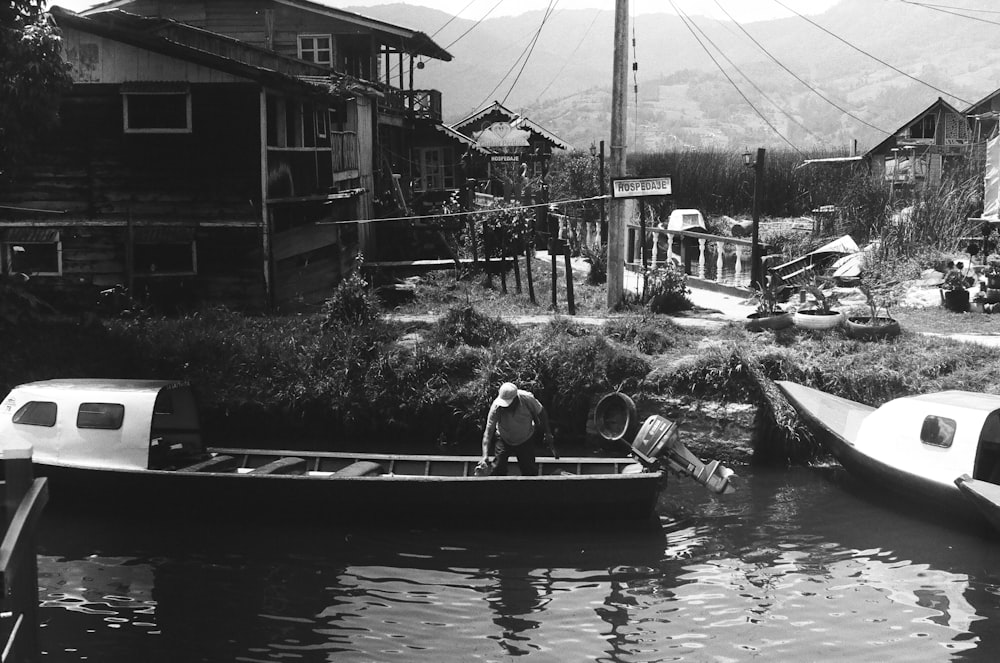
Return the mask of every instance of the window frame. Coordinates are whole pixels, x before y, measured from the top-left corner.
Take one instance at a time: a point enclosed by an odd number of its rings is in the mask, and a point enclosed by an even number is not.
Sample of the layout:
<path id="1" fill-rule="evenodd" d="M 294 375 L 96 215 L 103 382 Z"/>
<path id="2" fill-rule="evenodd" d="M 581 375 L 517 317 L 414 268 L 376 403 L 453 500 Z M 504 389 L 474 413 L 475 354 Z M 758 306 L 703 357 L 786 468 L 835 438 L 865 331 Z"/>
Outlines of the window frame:
<path id="1" fill-rule="evenodd" d="M 925 416 L 920 431 L 920 440 L 922 444 L 927 446 L 945 449 L 949 448 L 953 445 L 958 423 L 953 419 L 943 416 L 930 414 Z M 936 425 L 930 426 L 931 421 Z"/>
<path id="2" fill-rule="evenodd" d="M 20 407 L 13 415 L 11 419 L 12 423 L 17 425 L 38 426 L 51 428 L 55 426 L 58 414 L 58 407 L 55 402 L 47 401 L 29 401 Z M 24 414 L 28 407 L 38 405 L 52 406 L 51 423 L 44 423 L 36 421 L 21 421 L 17 419 Z"/>
<path id="3" fill-rule="evenodd" d="M 334 43 L 332 33 L 303 33 L 297 35 L 297 47 L 298 59 L 328 67 L 333 67 L 334 59 Z M 328 60 L 323 60 L 317 59 L 318 54 L 325 50 L 328 54 Z M 321 39 L 327 39 L 327 48 L 320 48 L 316 42 Z M 306 39 L 312 39 L 313 43 L 311 48 L 305 48 L 303 42 Z M 312 57 L 305 57 L 306 52 L 312 54 Z"/>
<path id="4" fill-rule="evenodd" d="M 16 239 L 4 238 L 2 242 L 2 249 L 4 253 L 4 273 L 9 274 L 20 272 L 26 273 L 30 276 L 63 276 L 63 249 L 60 232 L 55 231 L 54 239 L 44 241 L 35 239 L 22 241 Z M 26 246 L 52 246 L 55 250 L 55 271 L 36 271 L 28 272 L 19 269 L 15 272 L 17 261 L 15 257 L 16 247 L 24 248 Z"/>
<path id="5" fill-rule="evenodd" d="M 189 240 L 165 241 L 137 241 L 133 243 L 133 255 L 132 259 L 133 267 L 133 271 L 136 276 L 147 278 L 162 276 L 166 277 L 183 276 L 194 276 L 198 274 L 197 246 L 197 240 L 193 238 Z M 166 246 L 174 246 L 189 247 L 191 259 L 189 270 L 151 271 L 145 269 L 141 269 L 136 265 L 135 256 L 136 250 L 140 247 L 163 247 Z"/>
<path id="6" fill-rule="evenodd" d="M 95 402 L 87 402 L 79 404 L 76 419 L 76 428 L 87 430 L 120 430 L 123 426 L 125 411 L 124 405 L 119 403 Z M 98 425 L 94 424 L 86 425 L 81 424 L 80 418 L 86 406 L 109 406 L 111 412 L 103 413 L 88 412 L 100 416 L 112 416 L 111 425 Z"/>
<path id="7" fill-rule="evenodd" d="M 123 108 L 123 131 L 127 134 L 187 134 L 193 132 L 192 111 L 192 102 L 190 90 L 122 90 Z M 172 96 L 181 96 L 185 96 L 185 127 L 154 127 L 132 128 L 129 124 L 129 97 Z"/>

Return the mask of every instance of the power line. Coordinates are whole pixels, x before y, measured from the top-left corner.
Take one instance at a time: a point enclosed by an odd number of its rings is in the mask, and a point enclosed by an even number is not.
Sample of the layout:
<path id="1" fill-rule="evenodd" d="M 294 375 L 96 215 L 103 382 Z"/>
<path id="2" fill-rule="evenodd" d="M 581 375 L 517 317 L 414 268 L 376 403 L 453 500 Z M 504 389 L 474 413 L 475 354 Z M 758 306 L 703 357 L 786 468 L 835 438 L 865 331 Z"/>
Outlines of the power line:
<path id="1" fill-rule="evenodd" d="M 505 0 L 498 0 L 498 2 L 492 7 L 471 26 L 457 38 L 443 48 L 444 51 L 448 49 L 467 35 L 493 12 Z M 435 36 L 469 7 L 477 0 L 471 0 L 461 11 L 456 14 L 437 30 L 431 37 Z M 398 65 L 393 65 L 387 73 L 387 79 L 394 75 Z"/>
<path id="2" fill-rule="evenodd" d="M 527 64 L 540 36 L 541 32 L 555 7 L 560 0 L 550 0 L 541 20 L 538 28 L 528 50 L 521 67 L 501 103 L 505 103 L 519 80 Z"/>
<path id="3" fill-rule="evenodd" d="M 969 105 L 973 103 L 954 94 L 941 89 L 906 72 L 885 61 L 857 46 L 801 14 L 793 10 L 779 0 L 772 0 L 777 4 L 786 10 L 804 20 L 829 35 L 853 49 L 906 77 L 929 88 Z"/>
<path id="4" fill-rule="evenodd" d="M 597 9 L 591 22 L 587 29 L 576 46 L 567 57 L 559 70 L 546 86 L 539 92 L 538 97 L 539 99 L 561 75 L 565 68 L 582 45 L 592 29 L 603 10 Z"/>
<path id="5" fill-rule="evenodd" d="M 737 22 L 717 0 L 714 0 L 716 4 L 737 27 L 763 52 L 773 61 L 801 84 L 832 106 L 851 118 L 868 127 L 887 135 L 891 135 L 891 132 L 874 125 L 853 113 L 835 102 L 826 96 L 809 83 L 797 75 L 780 61 L 744 28 L 741 24 Z"/>
<path id="6" fill-rule="evenodd" d="M 920 2 L 916 2 L 912 0 L 897 0 L 903 3 L 921 7 L 945 13 L 995 25 L 1000 25 L 998 22 L 988 20 L 975 16 L 971 16 L 959 12 L 970 12 L 992 14 L 1000 14 L 1000 10 L 994 10 L 967 8 Z"/>
<path id="7" fill-rule="evenodd" d="M 446 50 L 465 37 L 493 12 L 497 7 L 505 1 L 503 0 L 498 0 L 486 13 L 477 20 L 464 32 L 458 37 L 443 48 Z"/>
<path id="8" fill-rule="evenodd" d="M 495 86 L 475 108 L 483 108 L 489 100 L 513 71 L 529 49 L 534 43 L 537 37 L 537 31 L 536 33 L 536 37 L 529 41 L 529 42 L 521 52 L 504 75 L 499 80 Z M 550 8 L 551 6 L 551 0 L 550 1 Z M 543 19 L 545 18 L 543 14 Z"/>
<path id="9" fill-rule="evenodd" d="M 366 223 L 376 223 L 394 221 L 410 221 L 424 219 L 437 219 L 449 217 L 466 217 L 472 215 L 528 210 L 544 207 L 554 207 L 585 202 L 608 200 L 612 197 L 608 194 L 581 198 L 506 207 L 498 207 L 458 212 L 410 216 L 388 217 L 384 218 L 329 221 L 318 221 L 316 225 L 337 225 Z"/>
<path id="10" fill-rule="evenodd" d="M 806 156 L 796 146 L 777 129 L 751 101 L 743 92 L 735 82 L 724 69 L 708 48 L 701 40 L 696 32 L 692 27 L 688 15 L 679 9 L 674 2 L 674 0 L 669 1 L 674 10 L 682 19 L 692 35 L 710 58 L 719 70 L 748 105 L 774 133 L 778 136 L 796 152 L 803 157 Z"/>
<path id="11" fill-rule="evenodd" d="M 708 43 L 712 45 L 716 50 L 731 66 L 734 69 L 766 100 L 772 104 L 775 108 L 791 121 L 801 128 L 807 133 L 814 138 L 821 141 L 822 139 L 810 130 L 791 114 L 787 112 L 775 101 L 751 80 L 749 76 L 738 67 L 722 50 L 692 19 L 691 21 Z"/>
<path id="12" fill-rule="evenodd" d="M 445 28 L 455 20 L 463 13 L 473 4 L 477 1 L 475 0 L 470 0 L 470 2 L 464 6 L 461 10 L 450 18 L 439 28 L 432 34 L 429 36 L 432 38 L 441 32 Z"/>

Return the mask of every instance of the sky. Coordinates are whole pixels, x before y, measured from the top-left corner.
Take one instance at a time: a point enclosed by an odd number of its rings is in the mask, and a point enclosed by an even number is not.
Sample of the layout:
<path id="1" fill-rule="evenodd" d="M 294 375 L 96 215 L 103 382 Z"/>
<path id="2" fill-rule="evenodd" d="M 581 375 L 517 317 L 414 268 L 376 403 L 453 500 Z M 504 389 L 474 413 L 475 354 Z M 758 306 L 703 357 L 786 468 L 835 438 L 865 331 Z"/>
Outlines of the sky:
<path id="1" fill-rule="evenodd" d="M 747 22 L 790 16 L 781 4 L 803 14 L 818 14 L 836 4 L 839 0 L 780 0 L 780 4 L 777 0 L 674 0 L 678 7 L 686 13 L 725 19 L 725 15 L 718 8 L 719 3 L 738 21 Z M 515 15 L 529 11 L 544 10 L 551 0 L 406 0 L 405 4 L 426 6 L 471 20 L 477 20 L 487 13 L 490 17 Z M 616 0 L 552 0 L 558 9 L 590 9 L 599 8 L 614 11 Z M 671 12 L 669 0 L 630 0 L 630 12 L 634 14 Z M 396 3 L 401 0 L 314 0 L 338 8 L 370 6 Z M 80 11 L 98 3 L 94 0 L 50 0 L 49 5 L 57 5 L 73 11 Z"/>

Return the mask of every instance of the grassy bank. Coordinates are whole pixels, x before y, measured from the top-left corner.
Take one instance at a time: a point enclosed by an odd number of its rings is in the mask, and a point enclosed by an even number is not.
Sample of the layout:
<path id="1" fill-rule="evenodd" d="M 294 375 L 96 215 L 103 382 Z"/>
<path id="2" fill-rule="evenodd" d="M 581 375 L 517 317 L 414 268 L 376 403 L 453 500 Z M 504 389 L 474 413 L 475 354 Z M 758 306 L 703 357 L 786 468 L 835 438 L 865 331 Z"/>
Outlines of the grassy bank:
<path id="1" fill-rule="evenodd" d="M 772 420 L 757 423 L 772 436 L 768 457 L 782 461 L 807 461 L 816 451 L 768 401 L 765 378 L 793 380 L 875 406 L 895 396 L 952 388 L 996 392 L 1000 383 L 1000 351 L 918 334 L 922 330 L 961 330 L 961 323 L 989 325 L 993 316 L 949 313 L 942 309 L 898 311 L 905 332 L 893 342 L 865 343 L 849 339 L 839 332 L 812 333 L 795 330 L 750 334 L 737 322 L 711 332 L 676 326 L 667 315 L 653 315 L 639 305 L 598 327 L 578 324 L 569 316 L 554 316 L 548 324 L 525 327 L 508 322 L 518 312 L 539 312 L 512 294 L 500 299 L 474 274 L 467 280 L 436 285 L 432 278 L 422 284 L 412 308 L 441 313 L 434 321 L 403 324 L 382 318 L 344 322 L 323 314 L 256 318 L 216 308 L 178 318 L 125 318 L 86 323 L 72 319 L 26 322 L 0 329 L 0 343 L 9 350 L 0 370 L 0 387 L 48 377 L 99 376 L 185 379 L 195 384 L 205 408 L 204 426 L 213 439 L 244 443 L 260 440 L 334 448 L 348 440 L 425 451 L 435 449 L 476 453 L 483 418 L 498 384 L 509 379 L 534 392 L 551 410 L 560 444 L 572 446 L 595 444 L 587 422 L 596 399 L 614 389 L 630 394 L 641 404 L 641 415 L 654 411 L 677 419 L 693 403 L 765 404 Z M 723 449 L 699 449 L 705 455 L 734 457 Z M 596 292 L 582 294 L 595 300 L 602 286 L 580 286 Z M 483 312 L 478 301 L 504 307 Z"/>

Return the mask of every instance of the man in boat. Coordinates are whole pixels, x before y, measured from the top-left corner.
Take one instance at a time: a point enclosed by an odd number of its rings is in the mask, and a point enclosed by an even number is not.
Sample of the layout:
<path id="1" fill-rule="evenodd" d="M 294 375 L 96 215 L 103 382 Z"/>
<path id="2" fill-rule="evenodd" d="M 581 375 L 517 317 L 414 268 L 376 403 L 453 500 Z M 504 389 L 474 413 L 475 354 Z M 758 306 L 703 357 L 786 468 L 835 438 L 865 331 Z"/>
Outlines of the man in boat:
<path id="1" fill-rule="evenodd" d="M 483 464 L 487 464 L 495 441 L 495 459 L 492 475 L 506 476 L 508 459 L 512 455 L 516 456 L 522 476 L 538 476 L 539 470 L 535 457 L 535 447 L 540 437 L 555 457 L 554 437 L 551 432 L 548 415 L 543 405 L 528 391 L 518 389 L 513 383 L 505 382 L 500 388 L 497 396 L 490 407 L 482 440 Z"/>

